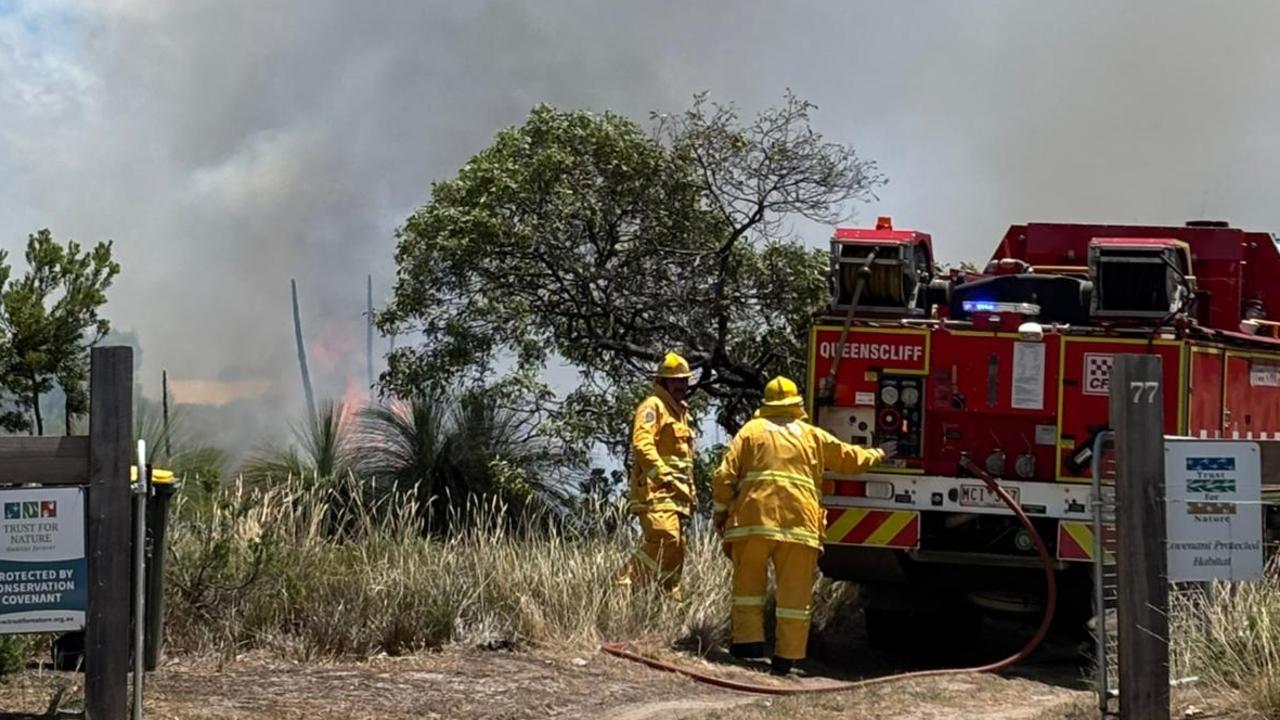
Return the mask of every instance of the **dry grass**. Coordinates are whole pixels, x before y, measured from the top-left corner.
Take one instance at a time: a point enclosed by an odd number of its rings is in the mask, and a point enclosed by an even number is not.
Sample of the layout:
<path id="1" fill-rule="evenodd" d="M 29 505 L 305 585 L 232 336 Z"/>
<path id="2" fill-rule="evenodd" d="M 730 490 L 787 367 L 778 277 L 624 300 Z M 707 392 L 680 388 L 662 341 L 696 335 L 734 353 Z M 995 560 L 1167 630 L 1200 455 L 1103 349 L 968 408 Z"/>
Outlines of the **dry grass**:
<path id="1" fill-rule="evenodd" d="M 633 591 L 615 586 L 614 578 L 635 543 L 626 532 L 612 535 L 590 528 L 570 534 L 547 523 L 512 523 L 498 505 L 471 506 L 468 516 L 479 523 L 444 538 L 421 538 L 411 500 L 373 509 L 344 499 L 362 496 L 357 487 L 324 488 L 298 483 L 256 493 L 234 486 L 193 512 L 179 511 L 172 531 L 168 643 L 172 649 L 230 654 L 261 648 L 295 659 L 407 653 L 457 642 L 482 647 L 594 643 L 607 638 L 716 643 L 726 630 L 729 565 L 711 536 L 695 533 L 685 569 L 686 602 L 676 603 L 649 589 Z"/>
<path id="2" fill-rule="evenodd" d="M 234 485 L 177 512 L 172 530 L 167 641 L 170 650 L 236 656 L 255 649 L 290 660 L 398 655 L 450 645 L 490 648 L 587 647 L 607 638 L 706 651 L 724 643 L 727 630 L 729 567 L 713 535 L 695 531 L 686 561 L 684 602 L 672 602 L 655 591 L 615 587 L 614 577 L 636 543 L 632 532 L 611 533 L 618 509 L 602 507 L 595 522 L 571 533 L 564 523 L 515 522 L 497 505 L 471 505 L 464 512 L 471 526 L 446 536 L 422 538 L 417 510 L 409 500 L 372 508 L 358 502 L 365 495 L 354 480 L 336 487 L 294 482 L 256 493 Z M 1280 567 L 1272 566 L 1266 581 L 1216 589 L 1209 597 L 1179 595 L 1174 614 L 1173 652 L 1178 676 L 1199 675 L 1198 691 L 1214 699 L 1208 706 L 1233 717 L 1280 718 Z M 815 646 L 825 637 L 850 638 L 856 598 L 848 586 L 822 582 L 815 597 Z M 1071 718 L 1068 706 L 1050 709 Z"/>
<path id="3" fill-rule="evenodd" d="M 1280 718 L 1280 564 L 1273 562 L 1263 580 L 1233 585 L 1215 584 L 1207 594 L 1189 593 L 1176 595 L 1172 616 L 1173 641 L 1171 648 L 1176 675 L 1200 677 L 1199 687 L 1214 696 L 1215 704 L 1237 717 L 1260 718 Z"/>

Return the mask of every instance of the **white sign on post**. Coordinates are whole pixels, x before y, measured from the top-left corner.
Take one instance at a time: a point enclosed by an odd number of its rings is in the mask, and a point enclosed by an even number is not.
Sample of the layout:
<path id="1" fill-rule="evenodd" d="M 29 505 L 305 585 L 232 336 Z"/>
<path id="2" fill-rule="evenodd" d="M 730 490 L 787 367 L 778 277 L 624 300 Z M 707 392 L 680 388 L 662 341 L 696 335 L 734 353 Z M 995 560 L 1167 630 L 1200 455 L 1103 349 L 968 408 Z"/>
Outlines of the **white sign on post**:
<path id="1" fill-rule="evenodd" d="M 88 594 L 86 555 L 84 490 L 80 488 L 25 488 L 0 491 L 0 634 L 72 631 L 84 628 Z"/>
<path id="2" fill-rule="evenodd" d="M 1170 582 L 1225 580 L 1230 581 L 1256 580 L 1262 576 L 1263 564 L 1260 454 L 1257 443 L 1230 441 L 1200 441 L 1167 439 L 1165 445 L 1166 508 L 1168 548 L 1168 573 Z"/>

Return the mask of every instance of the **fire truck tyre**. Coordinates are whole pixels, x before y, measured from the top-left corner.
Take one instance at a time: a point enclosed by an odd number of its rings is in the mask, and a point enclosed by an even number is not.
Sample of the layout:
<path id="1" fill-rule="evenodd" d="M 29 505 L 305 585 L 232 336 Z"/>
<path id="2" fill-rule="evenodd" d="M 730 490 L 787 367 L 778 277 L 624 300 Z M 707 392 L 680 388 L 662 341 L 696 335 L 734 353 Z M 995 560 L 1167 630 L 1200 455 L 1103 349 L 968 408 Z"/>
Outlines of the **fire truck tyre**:
<path id="1" fill-rule="evenodd" d="M 867 608 L 864 614 L 868 644 L 875 652 L 919 662 L 934 662 L 968 657 L 982 642 L 982 614 L 975 607 L 957 606 L 941 610 L 910 611 L 885 608 Z"/>
<path id="2" fill-rule="evenodd" d="M 1059 589 L 1057 609 L 1052 627 L 1054 632 L 1074 641 L 1087 640 L 1090 635 L 1089 622 L 1094 613 L 1091 583 L 1083 583 L 1077 588 L 1068 587 Z"/>
<path id="3" fill-rule="evenodd" d="M 932 611 L 921 618 L 920 629 L 927 636 L 915 646 L 914 660 L 925 663 L 964 663 L 973 655 L 982 642 L 982 612 L 971 606 L 958 604 L 943 610 Z"/>
<path id="4" fill-rule="evenodd" d="M 913 645 L 915 640 L 911 619 L 913 614 L 907 611 L 885 608 L 873 608 L 869 607 L 864 610 L 865 630 L 869 647 L 875 652 L 890 655 L 900 655 L 906 647 Z"/>
<path id="5" fill-rule="evenodd" d="M 983 623 L 984 617 L 981 610 L 971 607 L 964 607 L 956 610 L 953 615 L 943 618 L 947 625 L 947 632 L 955 641 L 957 648 L 962 648 L 964 653 L 970 652 L 981 644 L 983 636 Z"/>

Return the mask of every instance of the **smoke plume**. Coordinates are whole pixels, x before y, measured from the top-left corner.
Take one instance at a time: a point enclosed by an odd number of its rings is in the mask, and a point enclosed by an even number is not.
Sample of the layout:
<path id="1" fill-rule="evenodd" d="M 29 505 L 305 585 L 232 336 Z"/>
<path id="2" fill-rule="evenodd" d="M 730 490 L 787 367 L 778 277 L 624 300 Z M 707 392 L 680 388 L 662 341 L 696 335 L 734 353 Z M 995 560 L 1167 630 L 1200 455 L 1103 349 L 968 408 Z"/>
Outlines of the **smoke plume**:
<path id="1" fill-rule="evenodd" d="M 338 398 L 364 379 L 364 276 L 373 274 L 376 300 L 389 292 L 395 227 L 501 127 L 519 122 L 536 102 L 623 112 L 642 119 L 649 110 L 676 111 L 704 88 L 748 112 L 778 100 L 786 86 L 819 104 L 819 129 L 877 160 L 892 182 L 861 215 L 892 214 L 897 224 L 931 230 L 943 261 L 984 260 L 1008 223 L 1031 220 L 1169 222 L 1210 215 L 1264 230 L 1278 225 L 1269 193 L 1280 178 L 1275 132 L 1279 50 L 1260 29 L 1275 26 L 1280 8 L 1270 3 L 940 2 L 597 2 L 588 0 L 429 2 L 190 0 L 185 2 L 0 0 L 0 246 L 18 251 L 28 232 L 47 225 L 59 239 L 115 239 L 124 271 L 111 293 L 107 316 L 145 345 L 144 387 L 155 397 L 165 367 L 182 402 L 225 405 L 222 441 L 235 449 L 269 438 L 303 405 L 290 325 L 288 278 L 297 277 L 318 396 Z M 814 245 L 825 241 L 823 228 L 797 227 Z"/>

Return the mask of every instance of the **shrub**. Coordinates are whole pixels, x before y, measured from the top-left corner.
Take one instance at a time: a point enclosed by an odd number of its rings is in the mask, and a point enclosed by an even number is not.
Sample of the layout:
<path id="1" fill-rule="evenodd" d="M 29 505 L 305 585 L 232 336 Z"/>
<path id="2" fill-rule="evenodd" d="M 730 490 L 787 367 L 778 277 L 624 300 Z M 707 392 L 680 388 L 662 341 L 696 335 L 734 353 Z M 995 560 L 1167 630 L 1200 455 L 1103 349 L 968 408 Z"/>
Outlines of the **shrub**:
<path id="1" fill-rule="evenodd" d="M 32 636 L 18 635 L 5 635 L 0 637 L 0 677 L 11 675 L 25 669 L 35 650 L 36 642 Z"/>

